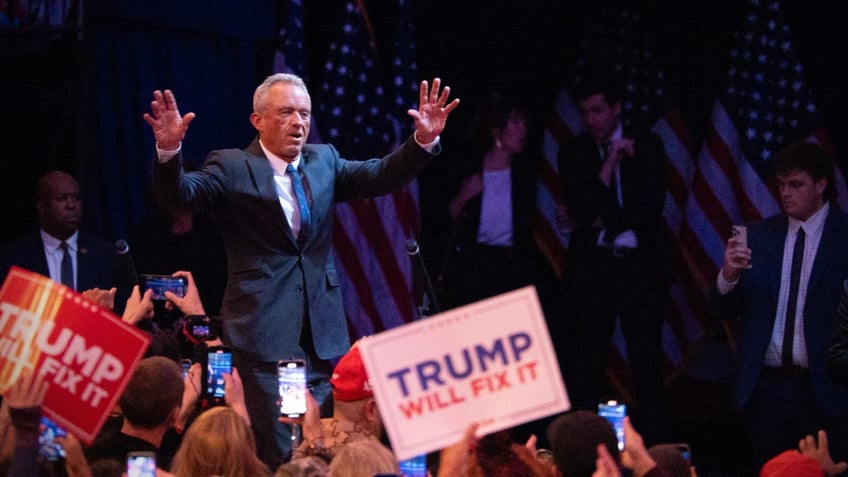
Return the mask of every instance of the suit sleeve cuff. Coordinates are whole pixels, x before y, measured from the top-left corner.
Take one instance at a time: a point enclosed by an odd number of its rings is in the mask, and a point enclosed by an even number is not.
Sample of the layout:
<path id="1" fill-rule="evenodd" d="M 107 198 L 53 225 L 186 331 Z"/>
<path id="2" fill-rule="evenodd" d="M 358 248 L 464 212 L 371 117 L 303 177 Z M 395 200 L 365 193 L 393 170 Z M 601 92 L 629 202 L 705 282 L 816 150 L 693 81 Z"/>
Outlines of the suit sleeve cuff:
<path id="1" fill-rule="evenodd" d="M 414 141 L 422 148 L 429 153 L 433 154 L 437 154 L 440 150 L 440 136 L 437 136 L 434 141 L 426 144 L 420 142 L 417 136 L 417 130 L 413 135 Z"/>
<path id="2" fill-rule="evenodd" d="M 738 283 L 738 279 L 735 281 L 731 282 L 724 278 L 720 269 L 717 278 L 717 290 L 720 295 L 725 295 L 731 292 L 735 287 Z"/>
<path id="3" fill-rule="evenodd" d="M 179 154 L 181 150 L 181 144 L 177 149 L 173 150 L 166 150 L 160 149 L 158 143 L 156 145 L 156 150 L 159 163 L 165 163 L 169 161 Z"/>

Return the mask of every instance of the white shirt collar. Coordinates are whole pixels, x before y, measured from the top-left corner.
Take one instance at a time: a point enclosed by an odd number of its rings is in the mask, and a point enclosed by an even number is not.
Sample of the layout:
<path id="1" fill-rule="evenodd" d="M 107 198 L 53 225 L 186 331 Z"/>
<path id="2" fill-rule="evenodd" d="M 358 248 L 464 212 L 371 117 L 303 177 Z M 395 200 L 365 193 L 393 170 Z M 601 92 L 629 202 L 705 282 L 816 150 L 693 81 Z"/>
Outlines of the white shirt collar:
<path id="1" fill-rule="evenodd" d="M 789 231 L 793 234 L 797 233 L 799 227 L 803 227 L 806 235 L 815 235 L 819 234 L 824 225 L 825 220 L 829 211 L 829 202 L 826 202 L 822 208 L 809 217 L 806 221 L 802 221 L 789 217 Z"/>
<path id="2" fill-rule="evenodd" d="M 60 249 L 60 246 L 63 241 L 47 233 L 45 230 L 41 229 L 40 234 L 46 250 L 52 253 Z M 76 252 L 78 248 L 78 231 L 75 231 L 71 236 L 64 240 L 68 245 L 70 251 Z"/>
<path id="3" fill-rule="evenodd" d="M 260 138 L 259 143 L 264 153 L 271 163 L 272 167 L 278 173 L 285 176 L 286 168 L 289 162 L 276 155 L 266 148 Z M 295 170 L 298 170 L 302 157 L 302 151 L 295 160 L 291 162 L 291 163 Z"/>

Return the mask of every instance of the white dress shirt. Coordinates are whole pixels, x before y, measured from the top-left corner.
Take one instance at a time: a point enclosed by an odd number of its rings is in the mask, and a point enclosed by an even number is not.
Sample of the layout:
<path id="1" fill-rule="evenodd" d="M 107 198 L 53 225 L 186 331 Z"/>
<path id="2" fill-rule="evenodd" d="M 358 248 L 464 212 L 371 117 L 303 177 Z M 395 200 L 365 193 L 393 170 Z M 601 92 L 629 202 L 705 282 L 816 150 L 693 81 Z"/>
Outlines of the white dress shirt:
<path id="1" fill-rule="evenodd" d="M 57 283 L 61 283 L 61 263 L 64 255 L 64 251 L 61 247 L 62 240 L 52 236 L 43 230 L 40 230 L 42 241 L 44 245 L 44 250 L 49 272 L 50 278 Z M 78 231 L 72 234 L 69 238 L 64 241 L 68 244 L 68 252 L 70 253 L 73 266 L 74 278 L 74 289 L 76 290 L 78 271 L 77 255 L 78 247 Z"/>

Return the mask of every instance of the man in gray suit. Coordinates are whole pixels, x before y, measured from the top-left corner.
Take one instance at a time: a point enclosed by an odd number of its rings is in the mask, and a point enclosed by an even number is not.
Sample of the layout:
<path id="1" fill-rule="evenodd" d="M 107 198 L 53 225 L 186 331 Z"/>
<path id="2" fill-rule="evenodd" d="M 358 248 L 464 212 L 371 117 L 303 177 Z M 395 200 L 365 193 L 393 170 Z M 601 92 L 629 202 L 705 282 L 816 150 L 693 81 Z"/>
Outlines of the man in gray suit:
<path id="1" fill-rule="evenodd" d="M 448 102 L 450 87 L 440 88 L 440 79 L 434 79 L 430 89 L 426 81 L 421 83 L 419 108 L 407 112 L 415 120 L 416 131 L 402 146 L 382 159 L 352 162 L 341 158 L 333 146 L 305 144 L 309 133 L 312 104 L 304 80 L 294 75 L 272 74 L 256 90 L 250 119 L 259 136 L 244 150 L 232 149 L 212 151 L 200 171 L 186 173 L 181 166 L 180 145 L 195 114 L 180 114 L 172 91 L 155 91 L 150 113 L 143 116 L 153 129 L 159 155 L 154 167 L 154 186 L 158 199 L 167 204 L 205 209 L 215 217 L 228 255 L 228 281 L 221 312 L 224 342 L 233 349 L 234 363 L 241 374 L 260 457 L 273 469 L 284 460 L 291 448 L 289 429 L 278 422 L 276 361 L 285 358 L 305 358 L 308 363 L 310 388 L 320 403 L 330 394 L 328 378 L 333 366 L 329 360 L 347 353 L 350 344 L 335 265 L 331 252 L 334 202 L 385 194 L 409 182 L 439 151 L 439 136 L 451 111 L 460 103 L 458 99 Z"/>

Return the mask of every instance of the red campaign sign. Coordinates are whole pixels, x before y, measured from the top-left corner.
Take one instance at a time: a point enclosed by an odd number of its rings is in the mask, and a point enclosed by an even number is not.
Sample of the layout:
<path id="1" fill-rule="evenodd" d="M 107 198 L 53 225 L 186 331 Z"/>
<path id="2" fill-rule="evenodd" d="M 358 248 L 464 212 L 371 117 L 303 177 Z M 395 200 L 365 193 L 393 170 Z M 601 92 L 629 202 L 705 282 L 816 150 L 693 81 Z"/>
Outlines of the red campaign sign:
<path id="1" fill-rule="evenodd" d="M 109 310 L 100 307 L 84 298 L 79 294 L 41 275 L 16 267 L 12 267 L 0 292 L 0 393 L 4 393 L 22 374 L 39 373 L 50 385 L 43 406 L 43 412 L 86 444 L 91 443 L 115 405 L 150 341 L 147 335 L 122 321 Z"/>

